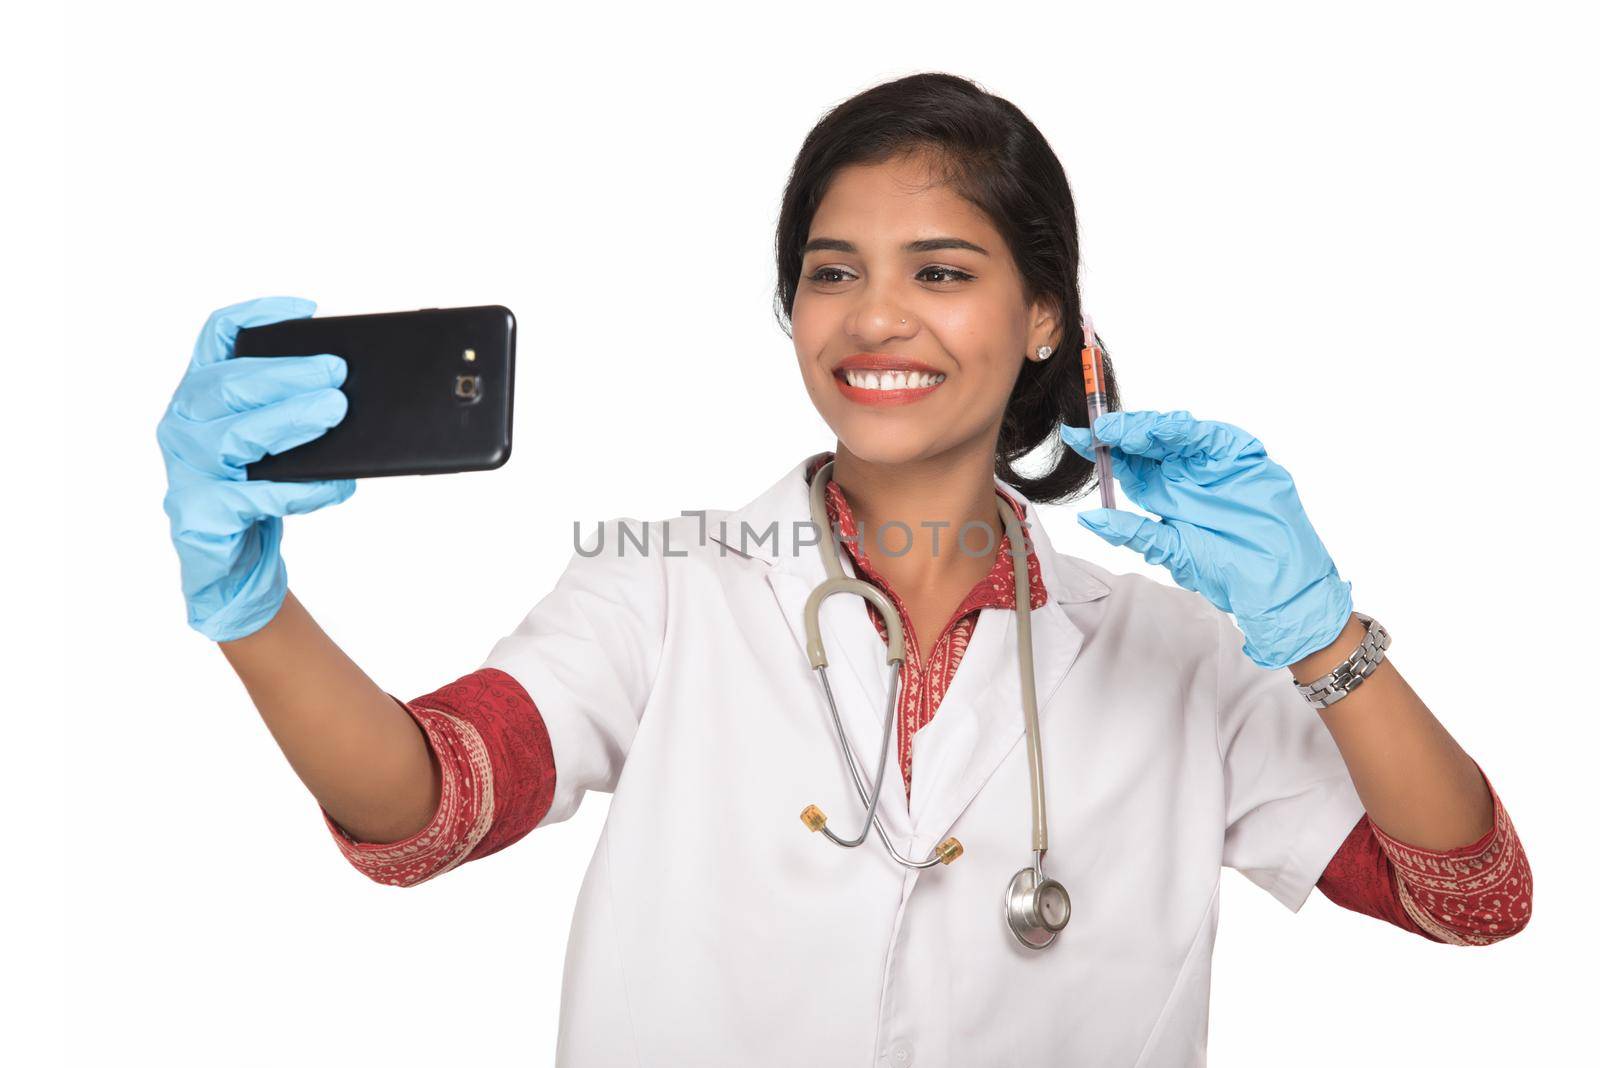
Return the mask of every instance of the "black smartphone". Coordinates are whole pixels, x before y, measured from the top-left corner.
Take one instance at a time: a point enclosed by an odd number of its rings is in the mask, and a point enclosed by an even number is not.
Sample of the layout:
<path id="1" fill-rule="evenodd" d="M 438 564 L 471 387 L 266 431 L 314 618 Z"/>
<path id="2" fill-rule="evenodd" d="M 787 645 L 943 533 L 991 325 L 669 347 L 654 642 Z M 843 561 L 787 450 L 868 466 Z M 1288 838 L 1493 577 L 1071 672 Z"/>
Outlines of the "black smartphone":
<path id="1" fill-rule="evenodd" d="M 245 466 L 246 476 L 253 480 L 300 481 L 491 470 L 505 464 L 511 453 L 516 320 L 509 309 L 496 305 L 359 315 L 296 319 L 239 330 L 235 345 L 235 356 L 297 356 L 332 353 L 345 359 L 348 373 L 341 387 L 349 401 L 344 419 L 317 438 Z"/>

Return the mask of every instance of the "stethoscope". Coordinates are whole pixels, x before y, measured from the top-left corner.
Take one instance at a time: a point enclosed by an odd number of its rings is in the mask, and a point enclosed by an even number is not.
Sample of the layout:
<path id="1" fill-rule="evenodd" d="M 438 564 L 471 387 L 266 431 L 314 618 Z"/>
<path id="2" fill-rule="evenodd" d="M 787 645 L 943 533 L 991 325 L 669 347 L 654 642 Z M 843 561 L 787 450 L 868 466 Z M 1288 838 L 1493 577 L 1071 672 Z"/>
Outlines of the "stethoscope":
<path id="1" fill-rule="evenodd" d="M 830 460 L 819 469 L 810 485 L 810 512 L 813 523 L 828 531 L 828 548 L 822 554 L 828 577 L 810 593 L 804 609 L 808 660 L 820 677 L 839 742 L 867 815 L 859 835 L 845 840 L 826 827 L 826 815 L 814 804 L 800 814 L 807 827 L 841 846 L 854 848 L 865 840 L 869 827 L 874 827 L 892 859 L 909 868 L 927 868 L 937 863 L 949 864 L 962 855 L 963 847 L 955 837 L 947 837 L 922 860 L 907 859 L 893 846 L 876 813 L 885 774 L 890 738 L 894 731 L 900 668 L 905 658 L 901 617 L 881 590 L 865 581 L 846 577 L 838 559 L 839 548 L 826 508 L 825 492 L 835 463 Z M 827 660 L 818 621 L 821 604 L 836 593 L 851 593 L 865 598 L 879 610 L 888 631 L 887 661 L 892 671 L 876 780 L 869 796 L 846 736 L 827 676 Z M 1024 534 L 1011 506 L 997 491 L 996 498 L 1012 549 L 1016 590 L 1018 656 L 1032 793 L 1033 863 L 1014 874 L 1005 891 L 1005 917 L 1012 934 L 1026 947 L 1039 950 L 1051 944 L 1070 919 L 1071 902 L 1061 883 L 1044 875 L 1043 859 L 1048 847 L 1043 780 L 1032 654 L 1030 604 Z"/>

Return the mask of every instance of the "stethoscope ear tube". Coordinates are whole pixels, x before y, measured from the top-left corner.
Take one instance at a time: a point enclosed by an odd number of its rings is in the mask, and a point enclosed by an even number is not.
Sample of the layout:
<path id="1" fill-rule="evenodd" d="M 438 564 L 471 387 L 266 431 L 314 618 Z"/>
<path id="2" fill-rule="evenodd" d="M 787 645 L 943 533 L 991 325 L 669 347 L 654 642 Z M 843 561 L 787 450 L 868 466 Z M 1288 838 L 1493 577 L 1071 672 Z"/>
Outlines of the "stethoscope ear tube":
<path id="1" fill-rule="evenodd" d="M 822 681 L 837 734 L 851 774 L 866 809 L 866 819 L 858 835 L 852 839 L 842 839 L 825 826 L 826 818 L 816 806 L 809 806 L 808 810 L 815 810 L 820 820 L 814 827 L 839 846 L 852 847 L 860 845 L 871 827 L 878 822 L 876 812 L 886 772 L 889 740 L 893 733 L 898 694 L 898 660 L 889 661 L 895 676 L 889 688 L 883 735 L 874 785 L 869 798 L 851 748 L 848 744 L 826 674 L 826 661 L 824 656 L 816 668 Z"/>

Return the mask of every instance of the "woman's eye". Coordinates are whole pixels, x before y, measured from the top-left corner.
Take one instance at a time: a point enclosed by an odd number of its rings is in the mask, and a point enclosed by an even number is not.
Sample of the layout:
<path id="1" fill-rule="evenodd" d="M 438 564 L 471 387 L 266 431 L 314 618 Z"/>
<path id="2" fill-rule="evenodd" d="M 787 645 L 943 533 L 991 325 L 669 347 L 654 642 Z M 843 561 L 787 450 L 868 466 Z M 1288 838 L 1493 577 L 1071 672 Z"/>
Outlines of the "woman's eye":
<path id="1" fill-rule="evenodd" d="M 823 267 L 818 269 L 809 276 L 809 280 L 821 283 L 828 283 L 836 281 L 838 279 L 822 277 L 825 275 L 836 275 L 845 273 L 840 269 L 835 267 Z"/>
<path id="2" fill-rule="evenodd" d="M 966 281 L 970 280 L 974 277 L 965 272 L 952 268 L 937 266 L 931 266 L 923 269 L 919 274 L 918 277 L 930 272 L 939 273 L 951 276 L 956 280 L 961 281 Z"/>

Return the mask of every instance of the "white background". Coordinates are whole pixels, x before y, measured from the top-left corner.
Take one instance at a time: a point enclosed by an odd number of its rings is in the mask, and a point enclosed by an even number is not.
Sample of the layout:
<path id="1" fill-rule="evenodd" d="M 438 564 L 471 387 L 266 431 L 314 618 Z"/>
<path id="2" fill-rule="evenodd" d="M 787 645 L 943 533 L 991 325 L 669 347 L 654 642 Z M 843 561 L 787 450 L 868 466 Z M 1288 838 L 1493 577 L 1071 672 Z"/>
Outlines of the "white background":
<path id="1" fill-rule="evenodd" d="M 290 585 L 328 631 L 384 689 L 414 697 L 470 671 L 551 585 L 571 550 L 571 521 L 740 505 L 831 437 L 805 398 L 790 344 L 772 316 L 772 234 L 782 186 L 802 137 L 829 106 L 876 82 L 920 70 L 955 71 L 1016 102 L 1046 134 L 1068 170 L 1081 219 L 1086 301 L 1114 355 L 1128 409 L 1181 409 L 1246 426 L 1288 470 L 1356 600 L 1394 632 L 1393 662 L 1496 783 L 1530 854 L 1537 890 L 1531 928 L 1490 949 L 1445 947 L 1334 906 L 1318 893 L 1295 915 L 1228 871 L 1212 998 L 1211 1058 L 1220 1065 L 1558 1062 L 1589 1043 L 1595 920 L 1594 437 L 1596 245 L 1593 32 L 1575 5 L 1055 5 L 605 6 L 554 12 L 531 5 L 68 4 L 64 25 L 37 11 L 6 46 L 11 60 L 65 58 L 62 68 L 17 74 L 8 121 L 36 147 L 13 157 L 9 213 L 37 238 L 7 269 L 28 327 L 10 356 L 12 486 L 8 585 L 26 600 L 6 614 L 12 701 L 12 865 L 40 894 L 10 925 L 33 963 L 7 969 L 11 1011 L 34 1025 L 23 1064 L 48 1062 L 63 979 L 70 1065 L 546 1064 L 553 1055 L 566 926 L 608 799 L 592 795 L 575 818 L 412 890 L 376 886 L 348 867 L 218 649 L 186 626 L 154 429 L 210 309 L 257 295 L 307 295 L 325 315 L 502 302 L 520 319 L 515 453 L 499 472 L 365 481 L 347 503 L 287 522 Z M 1046 513 L 1059 547 L 1117 570 L 1171 577 L 1074 523 L 1087 498 Z"/>

